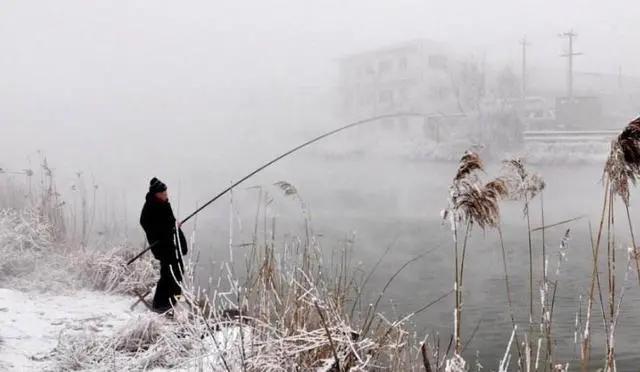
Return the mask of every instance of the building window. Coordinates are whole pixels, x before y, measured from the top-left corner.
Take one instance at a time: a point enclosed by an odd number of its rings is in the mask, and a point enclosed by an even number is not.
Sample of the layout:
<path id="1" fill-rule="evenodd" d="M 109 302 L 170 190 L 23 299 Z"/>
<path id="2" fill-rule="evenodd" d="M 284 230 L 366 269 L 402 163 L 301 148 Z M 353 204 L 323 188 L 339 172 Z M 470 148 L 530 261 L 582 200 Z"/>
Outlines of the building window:
<path id="1" fill-rule="evenodd" d="M 429 55 L 428 60 L 429 67 L 433 69 L 443 70 L 447 68 L 447 57 L 443 55 Z"/>

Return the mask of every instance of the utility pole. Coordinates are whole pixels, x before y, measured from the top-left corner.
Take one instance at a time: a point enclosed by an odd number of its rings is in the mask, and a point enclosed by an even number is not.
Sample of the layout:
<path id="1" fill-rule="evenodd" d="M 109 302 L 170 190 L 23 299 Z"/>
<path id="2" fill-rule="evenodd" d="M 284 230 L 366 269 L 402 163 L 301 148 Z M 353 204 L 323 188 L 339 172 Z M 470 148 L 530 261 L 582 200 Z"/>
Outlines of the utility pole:
<path id="1" fill-rule="evenodd" d="M 521 79 L 522 79 L 521 86 L 521 90 L 522 100 L 526 99 L 527 91 L 527 70 L 526 66 L 527 58 L 527 47 L 531 45 L 527 40 L 525 35 L 520 42 L 522 49 L 522 62 Z"/>
<path id="2" fill-rule="evenodd" d="M 569 31 L 561 34 L 560 33 L 559 37 L 566 38 L 568 39 L 568 53 L 560 55 L 564 57 L 568 58 L 567 84 L 567 97 L 572 99 L 573 95 L 573 57 L 576 56 L 583 55 L 580 53 L 574 52 L 573 44 L 574 40 L 578 35 L 572 30 Z"/>
<path id="3" fill-rule="evenodd" d="M 620 64 L 618 67 L 618 89 L 621 90 L 622 90 L 623 86 L 623 76 L 622 67 Z"/>

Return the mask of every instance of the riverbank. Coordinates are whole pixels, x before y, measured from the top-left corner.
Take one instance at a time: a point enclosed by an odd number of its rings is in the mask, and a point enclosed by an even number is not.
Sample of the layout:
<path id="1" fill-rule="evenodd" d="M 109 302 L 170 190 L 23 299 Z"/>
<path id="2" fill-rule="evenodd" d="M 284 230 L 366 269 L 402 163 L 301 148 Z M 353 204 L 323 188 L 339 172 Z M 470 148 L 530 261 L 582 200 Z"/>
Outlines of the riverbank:
<path id="1" fill-rule="evenodd" d="M 105 337 L 142 313 L 136 310 L 132 311 L 128 308 L 133 302 L 133 298 L 120 295 L 112 295 L 102 292 L 83 290 L 60 294 L 35 291 L 23 291 L 0 287 L 0 370 L 13 371 L 34 371 L 57 370 L 54 355 L 61 336 L 85 333 L 95 337 Z"/>

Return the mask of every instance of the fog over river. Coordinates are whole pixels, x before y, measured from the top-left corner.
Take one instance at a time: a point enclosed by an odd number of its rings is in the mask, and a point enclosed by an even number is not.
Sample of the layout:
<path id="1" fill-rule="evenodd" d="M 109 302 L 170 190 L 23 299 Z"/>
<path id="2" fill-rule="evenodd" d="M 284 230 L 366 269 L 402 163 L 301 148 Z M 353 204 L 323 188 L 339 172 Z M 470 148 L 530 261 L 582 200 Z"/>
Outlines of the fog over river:
<path id="1" fill-rule="evenodd" d="M 389 277 L 407 261 L 424 253 L 422 258 L 411 264 L 397 276 L 385 294 L 381 309 L 393 319 L 418 309 L 453 288 L 453 246 L 451 229 L 440 220 L 440 211 L 445 207 L 449 184 L 455 172 L 456 164 L 443 162 L 404 162 L 376 159 L 364 159 L 327 162 L 301 156 L 267 172 L 249 185 L 262 185 L 273 199 L 269 211 L 276 219 L 276 239 L 283 239 L 292 234 L 303 234 L 303 216 L 297 201 L 285 196 L 272 183 L 285 179 L 295 185 L 310 211 L 314 230 L 318 235 L 328 263 L 332 254 L 349 245 L 352 265 L 359 265 L 366 274 L 390 245 L 391 247 L 374 273 L 366 289 L 367 301 L 373 302 Z M 561 241 L 569 227 L 570 231 L 566 260 L 561 263 L 554 307 L 553 326 L 556 353 L 566 360 L 574 360 L 579 350 L 574 343 L 575 317 L 581 305 L 584 316 L 592 269 L 589 221 L 597 230 L 602 204 L 601 165 L 563 166 L 532 166 L 533 170 L 543 175 L 547 185 L 543 195 L 546 225 L 580 216 L 584 219 L 546 230 L 545 235 L 549 275 L 555 279 Z M 476 351 L 482 364 L 493 365 L 505 349 L 511 327 L 506 298 L 501 254 L 497 232 L 491 229 L 485 231 L 475 228 L 469 242 L 465 267 L 463 329 L 465 339 L 477 330 L 467 349 L 469 360 L 474 360 Z M 521 327 L 528 327 L 528 246 L 526 222 L 521 202 L 505 201 L 502 205 L 502 224 L 517 320 Z M 218 272 L 218 263 L 229 258 L 229 198 L 216 204 L 198 222 L 197 237 L 202 249 L 208 252 L 200 259 L 217 261 L 202 276 L 203 286 L 207 286 L 205 277 L 211 272 Z M 640 299 L 634 272 L 629 275 L 617 337 L 618 368 L 634 366 L 640 361 L 635 353 L 634 333 L 640 332 L 640 314 L 637 310 Z M 249 250 L 240 246 L 252 240 L 258 190 L 240 188 L 234 194 L 234 256 L 236 261 L 242 260 Z M 412 318 L 415 328 L 421 334 L 428 332 L 433 338 L 438 331 L 445 347 L 453 330 L 453 295 Z M 620 203 L 616 231 L 619 283 L 624 276 L 626 253 L 630 241 L 625 214 Z M 542 269 L 541 254 L 542 236 L 539 231 L 532 235 L 534 251 L 534 280 L 539 283 Z M 531 202 L 531 223 L 534 228 L 540 226 L 540 196 Z M 487 164 L 487 179 L 498 174 L 501 164 Z M 601 320 L 593 325 L 594 338 L 603 337 Z M 631 213 L 637 226 L 636 204 L 632 195 Z M 537 283 L 533 300 L 539 303 Z M 594 316 L 600 319 L 599 304 Z"/>

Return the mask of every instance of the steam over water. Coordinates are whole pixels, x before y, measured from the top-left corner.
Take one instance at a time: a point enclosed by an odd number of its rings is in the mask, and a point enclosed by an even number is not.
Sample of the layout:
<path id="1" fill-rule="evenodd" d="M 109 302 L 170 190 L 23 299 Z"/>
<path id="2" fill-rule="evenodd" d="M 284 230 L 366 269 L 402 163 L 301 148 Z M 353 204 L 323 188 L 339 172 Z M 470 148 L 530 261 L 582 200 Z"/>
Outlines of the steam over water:
<path id="1" fill-rule="evenodd" d="M 265 173 L 259 181 L 274 198 L 271 211 L 276 217 L 276 235 L 279 239 L 297 230 L 300 234 L 303 219 L 296 201 L 284 197 L 276 188 L 267 186 L 283 177 L 296 186 L 311 211 L 313 227 L 318 234 L 328 263 L 332 250 L 343 247 L 345 241 L 355 235 L 351 261 L 355 265 L 360 264 L 367 273 L 388 247 L 392 246 L 373 276 L 368 286 L 364 305 L 373 302 L 390 276 L 408 260 L 421 254 L 425 256 L 402 271 L 386 292 L 381 309 L 390 318 L 395 319 L 420 308 L 453 288 L 453 247 L 451 230 L 440 221 L 440 210 L 446 206 L 447 188 L 456 167 L 455 163 L 416 162 L 412 163 L 368 159 L 326 162 L 300 157 Z M 601 166 L 597 165 L 531 167 L 545 178 L 547 187 L 543 193 L 546 225 L 586 214 L 584 219 L 547 230 L 545 234 L 549 276 L 555 279 L 560 243 L 567 228 L 571 229 L 567 256 L 560 269 L 553 318 L 554 351 L 557 359 L 571 361 L 576 368 L 579 349 L 574 343 L 575 316 L 581 305 L 584 318 L 592 268 L 589 222 L 596 233 L 602 204 Z M 467 340 L 477 326 L 477 332 L 465 351 L 468 361 L 474 361 L 478 352 L 480 362 L 489 368 L 496 365 L 504 352 L 511 331 L 500 248 L 496 231 L 475 229 L 470 239 L 465 266 L 463 320 L 463 339 Z M 527 231 L 521 202 L 502 202 L 502 222 L 516 317 L 520 330 L 527 329 L 529 300 Z M 633 270 L 629 276 L 616 337 L 618 368 L 626 370 L 640 361 L 636 354 L 634 336 L 640 332 L 639 293 Z M 198 233 L 199 241 L 215 242 L 212 248 L 200 247 L 214 253 L 201 261 L 213 260 L 219 262 L 228 258 L 228 214 L 229 199 L 211 207 L 217 212 L 210 211 L 209 222 L 197 222 L 203 227 Z M 433 338 L 439 333 L 442 347 L 446 348 L 453 329 L 453 294 L 414 318 L 413 325 L 420 334 L 429 333 Z M 252 238 L 257 199 L 255 190 L 239 189 L 234 194 L 234 206 L 237 210 L 234 239 L 238 245 Z M 618 287 L 623 284 L 627 248 L 630 244 L 625 215 L 619 211 L 616 222 Z M 539 320 L 542 234 L 536 231 L 533 235 L 535 322 Z M 604 345 L 603 328 L 599 302 L 595 302 L 592 329 L 595 345 Z M 538 196 L 531 204 L 531 223 L 534 228 L 540 226 L 540 200 Z M 498 174 L 500 164 L 488 164 L 487 177 Z M 236 247 L 233 252 L 236 261 L 240 261 L 248 249 Z M 213 264 L 202 273 L 203 286 L 209 272 L 218 272 Z M 604 350 L 593 348 L 594 361 Z M 606 291 L 606 272 L 602 277 L 602 287 Z M 606 230 L 601 241 L 606 251 Z M 632 217 L 637 212 L 632 198 Z"/>

